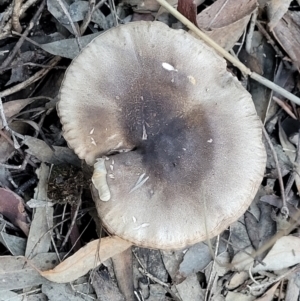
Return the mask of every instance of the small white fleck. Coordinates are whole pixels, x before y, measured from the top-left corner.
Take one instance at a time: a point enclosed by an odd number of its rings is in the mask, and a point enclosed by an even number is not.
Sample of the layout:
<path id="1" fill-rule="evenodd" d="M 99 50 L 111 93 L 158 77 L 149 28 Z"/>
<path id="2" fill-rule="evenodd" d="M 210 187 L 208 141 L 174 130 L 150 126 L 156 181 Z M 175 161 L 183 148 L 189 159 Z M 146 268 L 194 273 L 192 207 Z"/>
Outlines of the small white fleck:
<path id="1" fill-rule="evenodd" d="M 263 56 L 266 57 L 266 55 L 267 54 L 263 53 Z"/>
<path id="2" fill-rule="evenodd" d="M 208 90 L 210 89 L 206 88 L 206 92 L 210 91 Z"/>
<path id="3" fill-rule="evenodd" d="M 107 161 L 109 161 L 109 157 L 105 156 L 104 159 Z"/>
<path id="4" fill-rule="evenodd" d="M 110 177 L 108 178 L 115 179 L 114 175 L 112 174 L 107 175 Z"/>
<path id="5" fill-rule="evenodd" d="M 208 143 L 212 143 L 213 141 L 213 139 L 211 139 L 207 140 Z"/>
<path id="6" fill-rule="evenodd" d="M 148 227 L 151 225 L 147 223 L 144 223 L 139 226 L 132 229 L 136 230 L 140 230 L 138 229 Z"/>
<path id="7" fill-rule="evenodd" d="M 142 140 L 147 140 L 147 134 L 145 125 L 143 123 L 143 131 L 142 136 Z"/>
<path id="8" fill-rule="evenodd" d="M 132 217 L 133 221 L 135 224 L 137 220 L 136 219 L 133 215 Z"/>
<path id="9" fill-rule="evenodd" d="M 92 128 L 90 132 L 90 134 L 91 136 L 94 132 L 94 128 Z"/>
<path id="10" fill-rule="evenodd" d="M 113 165 L 110 165 L 110 168 L 112 172 L 113 170 Z"/>
<path id="11" fill-rule="evenodd" d="M 173 71 L 177 72 L 179 70 L 176 69 L 171 65 L 167 63 L 162 63 L 162 67 L 167 70 L 169 71 Z"/>
<path id="12" fill-rule="evenodd" d="M 184 152 L 185 150 L 186 152 L 186 148 L 182 148 Z"/>
<path id="13" fill-rule="evenodd" d="M 196 84 L 196 82 L 195 78 L 191 75 L 187 76 L 190 82 L 194 85 Z"/>
<path id="14" fill-rule="evenodd" d="M 116 99 L 119 100 L 121 98 L 118 96 L 116 96 Z"/>
<path id="15" fill-rule="evenodd" d="M 112 159 L 112 165 L 114 165 L 114 159 Z"/>
<path id="16" fill-rule="evenodd" d="M 91 145 L 92 143 L 94 146 L 98 146 L 97 145 L 95 141 L 94 138 L 90 137 L 91 141 Z"/>

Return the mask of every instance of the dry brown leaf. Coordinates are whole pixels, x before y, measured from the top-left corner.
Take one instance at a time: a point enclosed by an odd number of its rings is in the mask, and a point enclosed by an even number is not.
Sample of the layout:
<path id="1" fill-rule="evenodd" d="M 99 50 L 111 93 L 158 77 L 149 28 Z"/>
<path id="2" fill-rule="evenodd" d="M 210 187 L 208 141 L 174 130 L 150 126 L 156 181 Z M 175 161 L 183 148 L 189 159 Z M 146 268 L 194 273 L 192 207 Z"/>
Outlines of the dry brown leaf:
<path id="1" fill-rule="evenodd" d="M 270 301 L 274 300 L 274 295 L 277 288 L 280 282 L 278 282 L 270 288 L 263 296 L 255 300 L 258 301 Z"/>
<path id="2" fill-rule="evenodd" d="M 183 15 L 190 21 L 197 26 L 197 19 L 196 21 L 197 15 L 197 8 L 195 0 L 179 0 L 178 3 L 177 10 Z"/>
<path id="3" fill-rule="evenodd" d="M 4 215 L 7 219 L 17 226 L 23 231 L 26 236 L 28 236 L 29 230 L 29 222 L 28 224 L 29 219 L 27 214 L 25 210 L 24 203 L 23 199 L 21 197 L 10 190 L 5 188 L 0 188 L 0 213 Z"/>
<path id="4" fill-rule="evenodd" d="M 199 14 L 198 13 L 197 20 L 198 26 L 210 37 L 221 46 L 227 50 L 231 49 L 241 36 L 247 25 L 250 19 L 251 15 L 257 6 L 257 0 L 244 0 L 238 1 L 222 0 L 218 0 L 210 6 Z"/>
<path id="5" fill-rule="evenodd" d="M 300 69 L 300 12 L 292 11 L 288 11 L 283 17 L 277 24 L 274 28 L 273 31 L 275 37 L 287 53 L 299 71 Z"/>
<path id="6" fill-rule="evenodd" d="M 48 271 L 40 272 L 41 275 L 51 281 L 59 283 L 64 283 L 73 281 L 78 278 L 86 274 L 90 270 L 109 258 L 117 254 L 122 252 L 130 247 L 131 243 L 120 238 L 115 236 L 111 237 L 107 237 L 100 240 L 96 240 L 89 243 L 84 247 L 61 263 L 53 269 Z"/>
<path id="7" fill-rule="evenodd" d="M 287 11 L 289 7 L 292 0 L 271 0 L 269 1 L 268 2 L 267 9 L 267 13 L 269 21 L 268 25 L 269 25 L 270 30 L 274 30 L 273 29 L 277 24 L 279 21 Z"/>

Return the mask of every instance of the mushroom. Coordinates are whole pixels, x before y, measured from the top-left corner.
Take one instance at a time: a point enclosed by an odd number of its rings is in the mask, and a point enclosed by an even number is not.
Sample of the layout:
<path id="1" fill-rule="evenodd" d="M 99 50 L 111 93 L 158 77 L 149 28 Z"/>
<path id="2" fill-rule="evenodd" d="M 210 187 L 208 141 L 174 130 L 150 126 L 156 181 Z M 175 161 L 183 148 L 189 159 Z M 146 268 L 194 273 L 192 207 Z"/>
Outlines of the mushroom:
<path id="1" fill-rule="evenodd" d="M 100 218 L 109 232 L 142 247 L 165 249 L 179 249 L 218 235 L 243 214 L 253 199 L 262 180 L 266 161 L 266 157 L 261 135 L 261 124 L 258 118 L 250 95 L 241 85 L 236 78 L 226 71 L 226 62 L 209 47 L 182 30 L 174 30 L 159 22 L 141 22 L 127 24 L 109 30 L 92 41 L 73 61 L 66 73 L 59 95 L 58 111 L 63 127 L 63 134 L 70 147 L 90 165 L 95 165 L 92 192 Z"/>

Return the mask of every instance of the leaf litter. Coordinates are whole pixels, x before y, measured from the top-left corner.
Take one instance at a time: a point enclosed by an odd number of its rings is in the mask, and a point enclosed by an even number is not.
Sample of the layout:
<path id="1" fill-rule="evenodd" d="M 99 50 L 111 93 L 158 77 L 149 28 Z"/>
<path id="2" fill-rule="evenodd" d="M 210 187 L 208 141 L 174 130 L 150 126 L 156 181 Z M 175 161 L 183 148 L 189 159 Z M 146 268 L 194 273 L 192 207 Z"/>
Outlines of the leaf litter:
<path id="1" fill-rule="evenodd" d="M 92 170 L 77 158 L 64 142 L 55 107 L 61 76 L 71 61 L 92 39 L 111 27 L 139 19 L 159 20 L 174 28 L 185 28 L 154 0 L 92 1 L 35 0 L 26 1 L 1 1 L 0 44 L 0 94 L 1 98 L 0 177 L 0 300 L 18 300 L 24 296 L 29 300 L 36 298 L 43 300 L 89 300 L 94 297 L 103 300 L 123 300 L 127 299 L 148 300 L 298 300 L 300 284 L 300 243 L 298 226 L 300 181 L 299 108 L 296 104 L 242 74 L 230 62 L 227 67 L 251 93 L 259 115 L 266 128 L 276 154 L 267 146 L 268 159 L 265 177 L 260 190 L 249 210 L 222 235 L 210 244 L 203 242 L 183 250 L 171 251 L 155 251 L 134 247 L 134 254 L 123 271 L 116 258 L 111 264 L 111 255 L 130 249 L 131 244 L 116 237 L 110 237 L 100 231 L 100 224 L 89 192 Z M 236 2 L 231 0 L 208 0 L 179 2 L 179 10 L 223 47 L 244 62 L 248 67 L 299 97 L 299 30 L 299 1 L 256 0 Z M 287 215 L 282 213 L 282 186 L 286 199 Z M 175 8 L 178 1 L 167 1 Z"/>

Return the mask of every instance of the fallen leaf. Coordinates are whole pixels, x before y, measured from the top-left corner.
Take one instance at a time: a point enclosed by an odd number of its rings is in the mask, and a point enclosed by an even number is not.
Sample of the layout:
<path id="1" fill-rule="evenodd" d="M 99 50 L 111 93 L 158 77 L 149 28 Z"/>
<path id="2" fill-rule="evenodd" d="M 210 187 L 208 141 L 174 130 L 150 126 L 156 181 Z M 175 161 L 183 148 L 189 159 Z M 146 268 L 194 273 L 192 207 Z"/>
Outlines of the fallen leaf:
<path id="1" fill-rule="evenodd" d="M 175 278 L 176 283 L 181 283 L 185 278 L 194 273 L 201 271 L 211 262 L 212 258 L 208 245 L 201 242 L 190 247 L 186 253 L 185 252 L 184 258 L 180 266 Z"/>
<path id="2" fill-rule="evenodd" d="M 5 188 L 0 188 L 0 213 L 1 213 L 11 222 L 22 230 L 26 236 L 28 236 L 29 230 L 29 218 L 25 210 L 24 203 L 23 199 L 18 195 L 10 190 Z"/>
<path id="3" fill-rule="evenodd" d="M 256 299 L 256 301 L 270 301 L 274 300 L 274 295 L 277 288 L 280 283 L 280 281 L 279 281 L 274 285 L 261 297 Z"/>
<path id="4" fill-rule="evenodd" d="M 267 10 L 267 14 L 269 21 L 268 25 L 269 25 L 270 30 L 272 31 L 273 29 L 281 19 L 288 10 L 289 7 L 292 0 L 270 0 L 268 1 Z"/>
<path id="5" fill-rule="evenodd" d="M 28 238 L 25 255 L 29 259 L 40 253 L 44 253 L 48 252 L 50 247 L 51 241 L 51 232 L 48 230 L 51 229 L 53 225 L 53 207 L 50 207 L 42 207 L 36 208 L 33 217 Z M 34 199 L 47 201 L 47 188 L 49 173 L 49 167 L 43 163 L 36 171 L 39 181 L 37 187 L 35 188 Z"/>
<path id="6" fill-rule="evenodd" d="M 267 204 L 259 202 L 258 205 L 260 212 L 260 218 L 258 222 L 255 217 L 248 211 L 245 214 L 245 222 L 248 234 L 252 244 L 256 251 L 258 250 L 273 237 L 276 233 L 276 222 L 272 218 L 271 214 L 272 210 L 271 206 Z M 257 257 L 258 260 L 262 261 L 267 254 L 268 250 L 267 250 L 262 253 L 260 253 Z"/>
<path id="7" fill-rule="evenodd" d="M 1 299 L 3 290 L 17 290 L 26 288 L 42 284 L 49 281 L 42 277 L 39 273 L 33 266 L 40 270 L 47 270 L 53 268 L 57 264 L 58 260 L 56 253 L 41 253 L 33 258 L 28 262 L 27 258 L 20 256 L 0 256 L 0 301 Z M 60 254 L 61 257 L 65 254 Z"/>
<path id="8" fill-rule="evenodd" d="M 111 257 L 127 249 L 133 244 L 120 238 L 115 236 L 98 239 L 91 242 L 86 245 L 73 255 L 65 260 L 53 269 L 48 271 L 40 272 L 41 275 L 51 281 L 59 283 L 64 283 L 73 281 L 81 276 L 85 275 L 88 271 L 94 268 L 101 263 Z"/>
<path id="9" fill-rule="evenodd" d="M 60 284 L 51 282 L 43 283 L 42 286 L 42 292 L 46 295 L 48 299 L 46 300 L 65 301 L 88 301 L 95 300 L 94 296 L 89 294 L 89 288 L 90 284 L 88 280 L 85 280 L 85 283 L 82 285 L 78 285 L 73 283 L 73 287 L 69 284 Z M 76 289 L 73 288 L 76 287 Z"/>
<path id="10" fill-rule="evenodd" d="M 299 71 L 300 69 L 300 12 L 294 11 L 288 11 L 277 24 L 274 28 L 273 31 L 274 36 L 289 56 Z"/>
<path id="11" fill-rule="evenodd" d="M 227 288 L 230 290 L 232 290 L 238 287 L 244 283 L 249 277 L 249 276 L 248 272 L 244 271 L 240 271 L 242 272 L 235 272 L 231 278 L 226 285 L 226 289 Z"/>
<path id="12" fill-rule="evenodd" d="M 6 233 L 3 231 L 1 231 L 0 234 L 0 241 L 9 251 L 12 255 L 17 256 L 24 256 L 25 254 L 26 243 L 26 239 Z"/>
<path id="13" fill-rule="evenodd" d="M 84 20 L 85 16 L 89 11 L 89 3 L 86 1 L 77 1 L 73 3 L 72 3 L 69 8 L 69 12 L 71 17 L 74 22 L 78 22 Z M 104 14 L 98 9 L 94 10 L 92 15 L 91 17 L 91 21 L 97 24 L 98 24 L 101 29 L 106 30 L 109 28 L 108 23 L 106 19 Z"/>
<path id="14" fill-rule="evenodd" d="M 265 265 L 258 264 L 258 265 L 252 268 L 252 273 L 255 273 L 259 271 L 274 271 L 283 269 L 300 263 L 300 238 L 293 236 L 284 236 L 279 238 L 274 245 L 263 261 Z M 253 258 L 242 252 L 238 252 L 231 262 L 238 271 L 247 270 L 253 266 Z M 250 253 L 254 250 L 251 247 L 245 250 Z"/>
<path id="15" fill-rule="evenodd" d="M 6 101 L 3 105 L 4 113 L 7 119 L 20 112 L 21 110 L 34 101 L 34 99 L 30 98 L 26 98 L 28 99 L 20 99 L 7 102 Z M 0 126 L 2 129 L 3 125 L 2 120 L 0 118 Z"/>
<path id="16" fill-rule="evenodd" d="M 227 50 L 231 49 L 241 36 L 247 25 L 250 19 L 251 15 L 257 7 L 257 0 L 241 0 L 237 2 L 236 1 L 222 0 L 217 0 L 211 5 L 200 13 L 197 17 L 197 23 L 199 28 L 201 29 L 210 37 L 221 46 Z"/>
<path id="17" fill-rule="evenodd" d="M 69 18 L 66 15 L 61 5 L 62 4 L 65 10 L 69 11 L 69 5 L 67 1 L 63 0 L 58 1 L 54 0 L 47 0 L 47 6 L 48 10 L 55 18 L 59 23 L 67 29 L 68 29 L 70 33 L 75 34 L 71 25 L 70 24 Z"/>
<path id="18" fill-rule="evenodd" d="M 95 272 L 93 275 L 93 279 L 92 284 L 97 295 L 99 301 L 101 300 L 112 301 L 125 301 L 124 297 L 120 292 L 116 283 L 115 279 L 113 279 L 110 275 L 107 270 L 100 270 Z"/>
<path id="19" fill-rule="evenodd" d="M 78 44 L 76 39 L 74 38 L 70 38 L 72 39 L 66 39 L 53 42 L 45 44 L 41 44 L 40 47 L 45 51 L 51 54 L 71 59 L 75 58 L 79 53 L 81 51 L 78 47 Z M 78 40 L 82 48 L 83 48 L 102 32 L 98 32 L 83 37 L 79 37 Z"/>
<path id="20" fill-rule="evenodd" d="M 228 292 L 225 299 L 227 301 L 254 301 L 255 299 L 255 297 L 251 295 L 248 295 L 237 292 Z"/>
<path id="21" fill-rule="evenodd" d="M 82 166 L 81 165 L 80 160 L 71 149 L 67 147 L 53 146 L 55 152 L 42 140 L 29 136 L 25 136 L 24 140 L 24 144 L 30 148 L 25 151 L 34 156 L 40 160 L 40 161 L 56 165 L 64 163 L 68 163 L 78 167 Z"/>
<path id="22" fill-rule="evenodd" d="M 205 294 L 205 289 L 202 289 L 196 274 L 193 274 L 188 277 L 181 283 L 175 286 L 180 296 L 182 301 L 193 301 L 204 300 Z"/>

